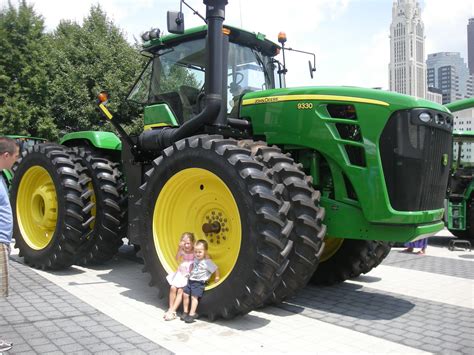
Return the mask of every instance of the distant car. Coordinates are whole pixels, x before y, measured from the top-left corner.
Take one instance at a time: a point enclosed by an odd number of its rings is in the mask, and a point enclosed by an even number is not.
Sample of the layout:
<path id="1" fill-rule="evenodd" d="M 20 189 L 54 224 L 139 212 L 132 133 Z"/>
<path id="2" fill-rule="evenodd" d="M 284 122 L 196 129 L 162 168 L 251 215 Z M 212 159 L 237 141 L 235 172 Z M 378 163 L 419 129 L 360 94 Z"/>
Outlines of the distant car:
<path id="1" fill-rule="evenodd" d="M 42 143 L 46 142 L 47 140 L 43 138 L 34 137 L 17 135 L 7 135 L 7 137 L 14 139 L 18 142 L 20 148 L 20 152 L 27 149 L 32 146 Z M 10 184 L 13 177 L 13 173 L 10 169 L 5 169 L 1 171 L 1 172 L 8 187 L 10 187 Z"/>

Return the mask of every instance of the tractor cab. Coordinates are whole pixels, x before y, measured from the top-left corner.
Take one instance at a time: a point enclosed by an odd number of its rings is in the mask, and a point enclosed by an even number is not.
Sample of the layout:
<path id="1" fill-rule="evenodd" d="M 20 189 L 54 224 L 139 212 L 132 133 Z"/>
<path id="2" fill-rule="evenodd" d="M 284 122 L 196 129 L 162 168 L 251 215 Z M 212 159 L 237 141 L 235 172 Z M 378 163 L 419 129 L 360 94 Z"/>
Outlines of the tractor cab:
<path id="1" fill-rule="evenodd" d="M 183 35 L 169 35 L 147 41 L 143 44 L 144 51 L 150 58 L 141 75 L 130 92 L 128 100 L 145 105 L 145 125 L 148 129 L 166 124 L 173 126 L 179 126 L 203 110 L 205 99 L 205 70 L 215 71 L 220 69 L 215 67 L 209 68 L 206 45 L 207 25 L 187 30 Z M 239 109 L 242 98 L 246 93 L 270 89 L 274 89 L 276 85 L 282 85 L 284 79 L 279 77 L 279 64 L 273 57 L 279 53 L 280 47 L 276 44 L 266 39 L 264 35 L 248 32 L 234 27 L 224 26 L 223 31 L 224 36 L 223 52 L 227 57 L 227 67 L 223 69 L 223 80 L 222 87 L 223 102 L 221 110 L 221 114 L 231 118 L 239 118 Z"/>
<path id="2" fill-rule="evenodd" d="M 473 204 L 472 202 L 474 187 L 474 156 L 472 152 L 472 148 L 474 141 L 474 131 L 453 131 L 453 162 L 447 192 L 447 226 L 451 233 L 458 237 L 466 239 L 472 239 L 474 232 L 474 215 L 472 209 Z"/>
<path id="3" fill-rule="evenodd" d="M 448 190 L 449 198 L 452 201 L 464 200 L 465 196 L 465 192 L 470 186 L 474 179 L 474 152 L 472 149 L 474 141 L 474 131 L 453 131 L 453 160 L 454 158 Z"/>
<path id="4" fill-rule="evenodd" d="M 465 169 L 474 169 L 474 155 L 472 149 L 472 143 L 474 143 L 474 131 L 453 131 L 453 156 L 455 160 L 453 168 L 456 170 L 467 168 Z"/>

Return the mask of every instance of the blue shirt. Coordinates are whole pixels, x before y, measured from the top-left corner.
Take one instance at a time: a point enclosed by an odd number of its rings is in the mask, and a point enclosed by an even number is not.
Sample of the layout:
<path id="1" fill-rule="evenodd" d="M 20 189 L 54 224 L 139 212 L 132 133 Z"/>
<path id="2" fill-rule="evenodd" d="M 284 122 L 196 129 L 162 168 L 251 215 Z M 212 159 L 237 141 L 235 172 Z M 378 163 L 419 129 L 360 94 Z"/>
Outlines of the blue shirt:
<path id="1" fill-rule="evenodd" d="M 0 243 L 9 245 L 11 241 L 12 237 L 13 221 L 12 211 L 9 199 L 8 189 L 3 177 L 0 173 Z"/>

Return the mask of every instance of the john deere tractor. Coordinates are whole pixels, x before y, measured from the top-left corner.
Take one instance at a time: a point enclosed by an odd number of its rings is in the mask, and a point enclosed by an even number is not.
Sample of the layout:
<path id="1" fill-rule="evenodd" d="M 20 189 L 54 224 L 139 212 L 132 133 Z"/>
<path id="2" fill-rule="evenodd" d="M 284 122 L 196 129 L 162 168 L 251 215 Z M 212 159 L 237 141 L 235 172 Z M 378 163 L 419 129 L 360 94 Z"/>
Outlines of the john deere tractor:
<path id="1" fill-rule="evenodd" d="M 393 241 L 405 242 L 429 236 L 443 228 L 443 203 L 451 160 L 452 116 L 447 108 L 432 102 L 385 91 L 346 87 L 285 87 L 286 66 L 275 58 L 281 52 L 288 52 L 283 35 L 276 44 L 263 35 L 224 25 L 226 0 L 203 0 L 206 7 L 205 26 L 184 30 L 183 13 L 168 13 L 168 35 L 160 37 L 158 29 L 144 34 L 143 51 L 150 59 L 129 93 L 129 99 L 144 106 L 144 130 L 139 136 L 127 136 L 107 107 L 108 96 L 101 93 L 99 107 L 118 132 L 76 132 L 64 136 L 59 144 L 40 144 L 25 152 L 16 166 L 11 194 L 14 207 L 16 244 L 27 263 L 40 268 L 63 268 L 75 263 L 86 264 L 105 261 L 115 254 L 125 236 L 139 247 L 144 266 L 161 297 L 169 293 L 166 275 L 177 268 L 175 257 L 180 235 L 188 230 L 209 243 L 209 254 L 220 268 L 220 281 L 210 280 L 199 306 L 200 313 L 212 319 L 218 317 L 231 318 L 265 304 L 279 302 L 294 294 L 310 280 L 319 283 L 339 282 L 374 268 L 387 254 Z"/>
<path id="2" fill-rule="evenodd" d="M 447 220 L 447 226 L 450 232 L 456 236 L 463 239 L 474 239 L 474 193 L 474 159 L 469 159 L 471 147 L 474 142 L 474 131 L 453 131 L 453 150 L 455 155 L 448 187 L 447 200 L 447 210 L 446 214 Z M 453 103 L 450 108 L 453 112 L 459 108 L 468 107 L 465 105 L 474 106 L 474 98 Z"/>
<path id="3" fill-rule="evenodd" d="M 29 146 L 30 147 L 36 144 L 43 143 L 47 140 L 46 139 L 35 137 L 26 136 L 18 135 L 7 135 L 7 137 L 14 139 L 18 144 L 20 148 L 20 152 L 24 150 L 27 150 Z M 10 169 L 5 169 L 0 172 L 8 186 L 10 186 L 12 178 L 13 178 L 13 173 Z"/>

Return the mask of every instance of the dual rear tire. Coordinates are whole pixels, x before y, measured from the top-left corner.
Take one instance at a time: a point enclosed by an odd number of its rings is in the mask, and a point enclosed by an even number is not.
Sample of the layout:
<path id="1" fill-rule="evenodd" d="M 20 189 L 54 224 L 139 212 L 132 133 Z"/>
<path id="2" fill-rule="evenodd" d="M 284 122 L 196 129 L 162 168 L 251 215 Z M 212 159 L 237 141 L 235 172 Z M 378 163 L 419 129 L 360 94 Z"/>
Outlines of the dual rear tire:
<path id="1" fill-rule="evenodd" d="M 13 208 L 15 245 L 19 250 L 26 263 L 38 268 L 47 269 L 61 269 L 76 264 L 84 265 L 92 263 L 101 263 L 113 257 L 121 244 L 121 235 L 125 210 L 123 199 L 124 184 L 118 166 L 99 153 L 81 148 L 70 148 L 55 144 L 45 143 L 36 145 L 24 151 L 15 166 L 11 189 L 11 200 Z"/>
<path id="2" fill-rule="evenodd" d="M 90 232 L 90 226 L 93 221 L 91 197 L 91 193 L 86 186 L 90 180 L 83 172 L 83 166 L 75 160 L 75 156 L 65 147 L 54 144 L 38 144 L 23 152 L 14 168 L 14 177 L 12 181 L 10 196 L 13 209 L 15 247 L 19 249 L 26 263 L 38 268 L 62 269 L 68 267 L 74 263 L 78 251 L 83 248 Z"/>
<path id="3" fill-rule="evenodd" d="M 237 145 L 237 141 L 215 136 L 202 135 L 183 139 L 165 150 L 162 156 L 153 161 L 153 167 L 146 173 L 145 184 L 140 188 L 142 196 L 137 207 L 144 211 L 140 234 L 140 252 L 145 264 L 144 270 L 151 274 L 151 284 L 158 288 L 160 296 L 165 296 L 169 287 L 165 277 L 177 268 L 175 256 L 180 237 L 183 232 L 193 232 L 197 239 L 205 239 L 209 245 L 209 255 L 220 268 L 220 279 L 217 283 L 211 279 L 199 304 L 199 313 L 212 320 L 218 317 L 229 318 L 246 313 L 263 304 L 269 298 L 288 266 L 288 260 L 293 244 L 289 237 L 293 229 L 293 222 L 287 219 L 290 203 L 282 200 L 283 186 L 276 183 L 267 176 L 265 165 L 253 158 L 250 150 Z"/>

